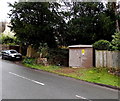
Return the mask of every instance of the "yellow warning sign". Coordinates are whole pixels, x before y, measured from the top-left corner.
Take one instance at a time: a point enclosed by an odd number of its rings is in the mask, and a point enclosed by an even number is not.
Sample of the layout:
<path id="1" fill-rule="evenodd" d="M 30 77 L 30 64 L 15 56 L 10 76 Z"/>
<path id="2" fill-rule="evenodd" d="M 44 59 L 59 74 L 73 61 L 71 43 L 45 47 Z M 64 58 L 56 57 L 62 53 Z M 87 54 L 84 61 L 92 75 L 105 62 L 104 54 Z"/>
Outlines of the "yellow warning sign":
<path id="1" fill-rule="evenodd" d="M 82 50 L 82 55 L 86 54 L 85 53 L 85 50 L 83 48 Z"/>

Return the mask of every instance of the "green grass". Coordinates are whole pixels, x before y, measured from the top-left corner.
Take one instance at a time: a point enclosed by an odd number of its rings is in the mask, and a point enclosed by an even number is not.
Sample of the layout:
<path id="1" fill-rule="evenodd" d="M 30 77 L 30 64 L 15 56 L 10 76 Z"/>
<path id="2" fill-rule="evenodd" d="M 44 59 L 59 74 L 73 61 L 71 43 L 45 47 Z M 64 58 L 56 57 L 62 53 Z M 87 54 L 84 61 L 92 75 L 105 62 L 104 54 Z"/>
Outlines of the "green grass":
<path id="1" fill-rule="evenodd" d="M 56 66 L 46 66 L 33 64 L 23 64 L 26 66 L 31 68 L 43 70 L 47 71 L 51 71 L 51 72 L 58 69 L 60 67 Z"/>
<path id="2" fill-rule="evenodd" d="M 120 87 L 119 80 L 120 82 L 120 77 L 113 75 L 109 73 L 108 72 L 106 68 L 101 68 L 103 69 L 98 68 L 94 69 L 96 68 L 91 68 L 87 69 L 83 68 L 81 69 L 77 72 L 82 74 L 80 76 L 76 76 L 76 73 L 69 74 L 78 79 L 79 79 L 91 82 L 104 84 L 108 85 L 117 86 L 115 87 Z"/>
<path id="3" fill-rule="evenodd" d="M 45 66 L 33 64 L 23 64 L 28 67 L 42 70 L 55 73 L 61 75 L 71 77 L 73 78 L 82 80 L 95 83 L 99 83 L 103 84 L 110 85 L 118 87 L 120 87 L 120 82 L 119 84 L 120 78 L 120 77 L 116 76 L 112 74 L 108 73 L 108 69 L 104 68 L 94 68 L 96 67 L 92 68 L 80 68 L 75 71 L 68 73 L 70 72 L 63 72 L 61 71 L 66 69 L 67 70 L 67 68 L 62 67 L 64 68 L 62 68 L 58 66 Z M 76 69 L 70 68 L 68 66 L 68 69 L 73 70 L 74 70 Z"/>

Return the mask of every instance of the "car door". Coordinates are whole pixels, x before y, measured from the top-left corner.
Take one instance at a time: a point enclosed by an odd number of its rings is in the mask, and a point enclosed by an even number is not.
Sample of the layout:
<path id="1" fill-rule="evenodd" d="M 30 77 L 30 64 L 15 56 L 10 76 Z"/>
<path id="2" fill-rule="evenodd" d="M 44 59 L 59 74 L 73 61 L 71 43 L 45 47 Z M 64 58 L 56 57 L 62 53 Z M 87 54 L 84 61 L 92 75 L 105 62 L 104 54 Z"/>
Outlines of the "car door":
<path id="1" fill-rule="evenodd" d="M 8 54 L 9 55 L 7 51 L 5 51 L 3 55 L 5 57 L 3 58 L 8 58 Z"/>
<path id="2" fill-rule="evenodd" d="M 81 67 L 81 50 L 79 49 L 73 49 L 69 50 L 69 55 L 70 53 L 69 58 L 69 66 L 74 67 Z"/>
<path id="3" fill-rule="evenodd" d="M 4 60 L 6 52 L 4 51 L 2 51 L 2 57 Z"/>

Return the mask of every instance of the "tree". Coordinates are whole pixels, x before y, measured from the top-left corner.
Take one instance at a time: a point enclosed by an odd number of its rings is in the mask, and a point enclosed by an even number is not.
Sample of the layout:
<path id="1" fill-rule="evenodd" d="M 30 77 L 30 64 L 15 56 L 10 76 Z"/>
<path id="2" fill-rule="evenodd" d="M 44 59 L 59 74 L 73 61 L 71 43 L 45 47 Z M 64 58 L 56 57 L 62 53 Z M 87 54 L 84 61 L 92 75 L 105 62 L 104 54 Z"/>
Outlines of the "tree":
<path id="1" fill-rule="evenodd" d="M 111 37 L 114 33 L 116 28 L 115 23 L 116 25 L 116 16 L 113 10 L 109 9 L 108 5 L 105 7 L 102 2 L 94 2 L 90 3 L 81 2 L 65 3 L 65 5 L 64 5 L 68 10 L 63 11 L 61 5 L 57 3 L 41 2 L 38 3 L 34 2 L 23 2 L 21 3 L 15 3 L 14 5 L 10 4 L 11 7 L 13 7 L 10 14 L 9 14 L 11 18 L 11 22 L 12 26 L 11 27 L 16 33 L 16 35 L 21 41 L 22 42 L 27 45 L 33 45 L 37 47 L 42 43 L 47 43 L 48 47 L 53 48 L 57 47 L 57 45 L 63 45 L 67 46 L 73 44 L 92 44 L 96 41 L 102 39 L 110 41 L 112 40 L 112 37 Z"/>
<path id="2" fill-rule="evenodd" d="M 60 26 L 61 22 L 63 22 L 63 18 L 61 17 L 59 12 L 58 11 L 58 10 L 60 6 L 58 3 L 40 2 L 22 2 L 20 3 L 15 3 L 14 5 L 10 4 L 11 7 L 13 7 L 13 9 L 11 9 L 11 13 L 9 15 L 11 19 L 11 28 L 16 32 L 16 36 L 21 40 L 21 42 L 25 43 L 27 45 L 36 45 L 34 46 L 39 47 L 40 43 L 47 43 L 48 45 L 48 47 L 53 48 L 57 47 L 56 36 L 57 32 L 56 31 Z"/>
<path id="3" fill-rule="evenodd" d="M 117 32 L 119 32 L 120 30 L 120 25 L 119 27 L 120 23 L 120 11 L 119 13 L 120 6 L 120 2 L 116 3 L 117 2 L 108 2 L 107 7 L 106 13 L 109 15 L 112 15 L 111 18 L 112 19 L 115 21 L 116 31 Z"/>
<path id="4" fill-rule="evenodd" d="M 14 45 L 18 45 L 19 44 L 19 40 L 15 37 L 6 35 L 3 34 L 5 33 L 1 33 L 0 40 L 0 44 L 5 44 Z"/>
<path id="5" fill-rule="evenodd" d="M 104 7 L 103 3 L 99 2 L 89 3 L 80 2 L 76 2 L 71 6 L 73 6 L 71 11 L 71 19 L 68 23 L 68 35 L 66 39 L 67 39 L 68 44 L 91 44 L 98 40 L 103 39 L 110 41 L 112 40 L 112 39 L 111 35 L 115 32 L 115 28 L 114 25 L 115 21 L 111 19 L 111 16 L 108 16 L 105 11 L 105 7 Z"/>

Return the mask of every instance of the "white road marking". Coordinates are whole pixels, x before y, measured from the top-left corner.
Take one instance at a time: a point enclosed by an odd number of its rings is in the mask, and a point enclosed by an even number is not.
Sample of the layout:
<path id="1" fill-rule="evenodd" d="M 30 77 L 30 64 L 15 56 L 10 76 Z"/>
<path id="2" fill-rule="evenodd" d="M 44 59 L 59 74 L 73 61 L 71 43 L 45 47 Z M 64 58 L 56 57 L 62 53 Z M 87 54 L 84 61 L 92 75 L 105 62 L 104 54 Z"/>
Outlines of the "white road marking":
<path id="1" fill-rule="evenodd" d="M 37 80 L 32 80 L 30 79 L 19 75 L 11 72 L 8 72 L 11 74 L 24 79 L 28 80 L 40 85 L 44 86 L 46 84 L 36 81 Z"/>
<path id="2" fill-rule="evenodd" d="M 88 99 L 83 97 L 81 97 L 83 96 L 76 95 L 76 97 L 83 99 Z"/>
<path id="3" fill-rule="evenodd" d="M 89 101 L 93 101 L 91 100 L 90 100 L 84 97 L 77 95 L 75 96 L 78 98 L 85 99 Z"/>

